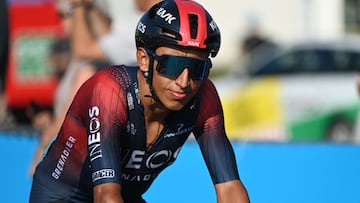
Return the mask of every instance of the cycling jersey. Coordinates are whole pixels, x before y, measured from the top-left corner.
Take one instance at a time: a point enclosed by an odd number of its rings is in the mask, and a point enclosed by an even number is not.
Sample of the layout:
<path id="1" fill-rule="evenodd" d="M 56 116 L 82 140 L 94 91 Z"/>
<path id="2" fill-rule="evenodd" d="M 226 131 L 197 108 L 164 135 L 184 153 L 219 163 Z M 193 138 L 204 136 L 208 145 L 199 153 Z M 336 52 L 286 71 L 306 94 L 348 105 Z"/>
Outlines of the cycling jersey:
<path id="1" fill-rule="evenodd" d="M 144 110 L 139 93 L 137 77 L 138 67 L 114 66 L 102 70 L 83 84 L 76 95 L 70 107 L 57 137 L 51 144 L 44 157 L 37 167 L 33 179 L 30 202 L 93 202 L 93 186 L 105 183 L 121 183 L 121 193 L 125 202 L 145 202 L 141 197 L 161 171 L 174 162 L 187 138 L 192 132 L 199 145 L 214 184 L 239 179 L 234 153 L 230 143 L 225 133 L 222 109 L 218 95 L 215 88 L 210 80 L 205 80 L 193 100 L 186 105 L 182 110 L 171 113 L 166 119 L 164 128 L 150 149 L 146 150 L 146 134 L 144 114 Z"/>

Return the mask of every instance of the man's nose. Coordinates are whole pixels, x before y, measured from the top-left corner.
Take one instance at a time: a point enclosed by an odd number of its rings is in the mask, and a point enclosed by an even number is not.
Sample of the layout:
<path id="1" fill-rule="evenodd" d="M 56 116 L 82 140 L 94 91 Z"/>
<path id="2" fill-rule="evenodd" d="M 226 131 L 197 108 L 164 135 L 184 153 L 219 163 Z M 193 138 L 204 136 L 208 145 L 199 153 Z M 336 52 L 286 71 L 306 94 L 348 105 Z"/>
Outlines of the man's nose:
<path id="1" fill-rule="evenodd" d="M 188 86 L 190 82 L 189 70 L 188 68 L 184 68 L 184 69 L 181 73 L 176 79 L 175 81 L 180 87 L 184 88 Z"/>

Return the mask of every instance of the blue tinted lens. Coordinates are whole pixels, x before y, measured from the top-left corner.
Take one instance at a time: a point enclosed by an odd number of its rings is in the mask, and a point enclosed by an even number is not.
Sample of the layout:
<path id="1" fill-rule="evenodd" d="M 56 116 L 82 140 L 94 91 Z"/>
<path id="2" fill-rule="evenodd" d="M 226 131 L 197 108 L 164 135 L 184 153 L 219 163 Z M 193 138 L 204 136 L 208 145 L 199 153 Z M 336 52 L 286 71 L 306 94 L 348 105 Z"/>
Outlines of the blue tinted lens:
<path id="1" fill-rule="evenodd" d="M 212 65 L 210 59 L 204 60 L 189 57 L 185 57 L 169 55 L 164 55 L 158 56 L 154 53 L 152 51 L 148 51 L 148 53 L 152 55 L 158 62 L 158 64 L 156 70 L 160 73 L 168 77 L 172 77 L 175 78 L 179 76 L 183 71 L 187 67 L 189 71 L 190 78 L 194 80 L 204 80 L 208 77 L 209 69 L 210 69 Z"/>

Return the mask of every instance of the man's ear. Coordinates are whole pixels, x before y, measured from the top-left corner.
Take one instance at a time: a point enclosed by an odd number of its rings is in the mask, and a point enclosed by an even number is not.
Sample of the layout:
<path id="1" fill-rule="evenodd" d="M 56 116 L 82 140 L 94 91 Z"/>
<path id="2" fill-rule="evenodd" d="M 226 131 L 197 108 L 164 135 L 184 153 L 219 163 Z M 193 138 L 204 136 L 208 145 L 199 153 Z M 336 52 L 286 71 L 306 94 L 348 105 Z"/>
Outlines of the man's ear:
<path id="1" fill-rule="evenodd" d="M 139 67 L 139 69 L 143 72 L 147 72 L 149 67 L 149 57 L 146 51 L 143 47 L 138 47 L 137 50 L 136 57 L 137 55 L 137 60 Z"/>

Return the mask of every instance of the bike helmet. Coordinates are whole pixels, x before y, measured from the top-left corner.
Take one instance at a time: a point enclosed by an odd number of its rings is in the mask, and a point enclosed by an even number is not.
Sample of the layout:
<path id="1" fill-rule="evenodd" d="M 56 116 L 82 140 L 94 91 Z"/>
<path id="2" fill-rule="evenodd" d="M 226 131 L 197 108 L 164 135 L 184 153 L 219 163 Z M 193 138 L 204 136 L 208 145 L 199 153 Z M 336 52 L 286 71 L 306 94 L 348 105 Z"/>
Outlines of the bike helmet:
<path id="1" fill-rule="evenodd" d="M 190 0 L 164 0 L 154 6 L 142 16 L 137 26 L 135 36 L 137 47 L 144 47 L 153 50 L 161 46 L 167 46 L 176 48 L 183 47 L 207 52 L 212 57 L 216 56 L 220 47 L 220 32 L 215 22 L 208 12 L 197 2 Z"/>

